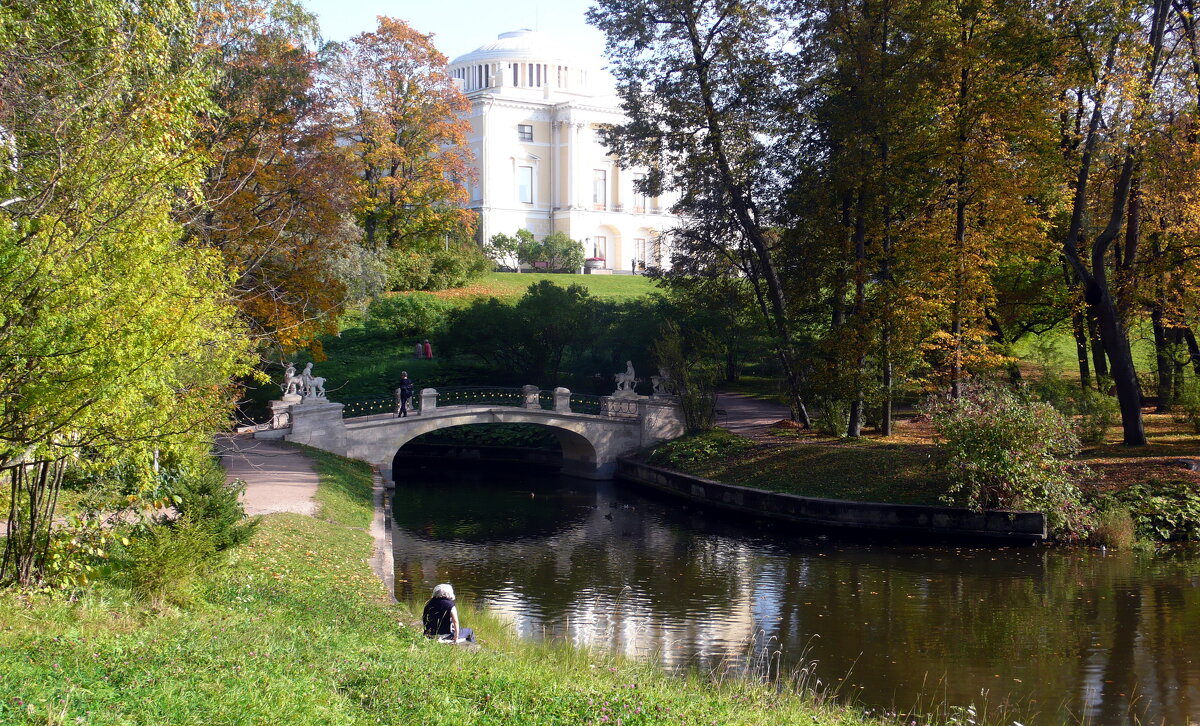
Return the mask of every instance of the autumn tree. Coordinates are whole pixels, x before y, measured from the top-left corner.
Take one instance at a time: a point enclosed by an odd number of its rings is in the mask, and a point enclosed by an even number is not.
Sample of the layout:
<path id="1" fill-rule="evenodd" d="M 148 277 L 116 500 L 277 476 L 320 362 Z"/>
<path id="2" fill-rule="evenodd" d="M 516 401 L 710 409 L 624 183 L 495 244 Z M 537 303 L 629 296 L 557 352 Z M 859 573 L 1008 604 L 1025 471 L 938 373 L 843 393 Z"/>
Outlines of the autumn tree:
<path id="1" fill-rule="evenodd" d="M 220 252 L 236 280 L 236 303 L 257 337 L 270 349 L 288 351 L 307 346 L 318 334 L 331 331 L 350 291 L 336 272 L 360 233 L 348 221 L 353 201 L 354 176 L 345 154 L 337 148 L 332 99 L 318 83 L 318 54 L 309 47 L 317 41 L 316 19 L 293 0 L 210 0 L 201 4 L 198 51 L 207 61 L 215 79 L 210 91 L 214 107 L 205 114 L 197 143 L 210 162 L 200 194 L 186 216 L 188 234 L 193 239 Z"/>
<path id="2" fill-rule="evenodd" d="M 381 16 L 376 31 L 357 35 L 339 49 L 329 71 L 339 109 L 341 133 L 353 158 L 358 181 L 355 211 L 370 249 L 388 248 L 419 252 L 442 248 L 446 240 L 472 237 L 475 219 L 463 206 L 468 200 L 466 186 L 473 174 L 466 141 L 468 124 L 457 116 L 470 106 L 449 75 L 446 58 L 435 49 L 430 36 L 419 33 L 403 21 Z"/>

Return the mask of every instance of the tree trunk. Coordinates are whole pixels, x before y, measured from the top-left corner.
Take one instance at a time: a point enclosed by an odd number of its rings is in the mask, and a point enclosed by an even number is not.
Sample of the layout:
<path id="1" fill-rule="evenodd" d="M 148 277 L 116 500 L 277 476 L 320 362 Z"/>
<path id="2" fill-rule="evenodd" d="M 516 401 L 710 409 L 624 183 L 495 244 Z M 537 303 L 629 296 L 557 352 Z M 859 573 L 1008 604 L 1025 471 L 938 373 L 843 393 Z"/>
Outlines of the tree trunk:
<path id="1" fill-rule="evenodd" d="M 1151 308 L 1151 318 L 1155 345 L 1157 378 L 1157 403 L 1156 412 L 1161 413 L 1169 412 L 1172 408 L 1174 396 L 1174 387 L 1175 361 L 1170 349 L 1171 347 L 1168 332 L 1163 322 L 1163 308 L 1157 301 Z"/>
<path id="2" fill-rule="evenodd" d="M 1098 389 L 1102 382 L 1110 377 L 1108 361 L 1104 351 L 1099 324 L 1099 320 L 1094 310 L 1089 304 L 1086 314 L 1092 359 L 1097 378 Z"/>
<path id="3" fill-rule="evenodd" d="M 804 403 L 799 372 L 795 363 L 792 337 L 788 327 L 787 308 L 781 282 L 772 259 L 766 235 L 758 221 L 757 207 L 747 191 L 734 175 L 724 144 L 724 132 L 715 103 L 715 97 L 708 74 L 711 60 L 705 56 L 705 43 L 697 23 L 696 8 L 692 8 L 685 15 L 697 83 L 708 133 L 707 141 L 714 154 L 721 184 L 728 196 L 733 216 L 755 253 L 762 277 L 766 284 L 771 310 L 771 318 L 777 343 L 777 352 L 787 380 L 794 413 L 805 428 L 811 428 L 811 421 Z"/>
<path id="4" fill-rule="evenodd" d="M 863 322 L 862 318 L 865 313 L 865 294 L 866 282 L 865 278 L 866 248 L 866 193 L 859 188 L 853 240 L 855 260 L 855 292 L 854 315 L 857 325 L 861 327 Z M 853 397 L 850 403 L 847 436 L 855 438 L 861 436 L 863 412 L 862 371 L 865 365 L 865 356 L 862 351 L 866 341 L 858 340 L 859 350 L 852 375 L 854 376 Z"/>
<path id="5" fill-rule="evenodd" d="M 1072 328 L 1076 346 L 1076 355 L 1080 378 L 1081 388 L 1086 389 L 1091 385 L 1091 378 L 1088 357 L 1088 340 L 1083 311 L 1076 311 L 1072 316 Z"/>

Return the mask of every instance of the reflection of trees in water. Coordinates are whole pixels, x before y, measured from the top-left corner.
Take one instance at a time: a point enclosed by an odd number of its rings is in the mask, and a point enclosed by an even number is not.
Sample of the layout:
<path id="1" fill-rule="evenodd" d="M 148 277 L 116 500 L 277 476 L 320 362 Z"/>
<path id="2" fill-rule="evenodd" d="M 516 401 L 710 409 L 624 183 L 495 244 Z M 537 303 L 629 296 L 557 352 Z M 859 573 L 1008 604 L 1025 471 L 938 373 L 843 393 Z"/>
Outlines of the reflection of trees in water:
<path id="1" fill-rule="evenodd" d="M 1149 714 L 1148 722 L 1185 723 L 1200 716 L 1200 660 L 1190 656 L 1200 619 L 1200 557 L 1161 559 L 1042 549 L 998 550 L 887 547 L 796 542 L 772 545 L 751 537 L 737 537 L 711 520 L 603 488 L 558 500 L 561 518 L 557 529 L 538 528 L 533 536 L 470 542 L 436 542 L 396 531 L 397 574 L 419 584 L 445 579 L 513 616 L 520 632 L 594 643 L 603 641 L 627 653 L 655 652 L 667 666 L 691 663 L 707 667 L 740 655 L 759 628 L 777 639 L 784 651 L 784 667 L 811 645 L 809 657 L 819 659 L 818 674 L 826 683 L 845 676 L 864 690 L 841 689 L 871 704 L 907 708 L 917 703 L 979 703 L 982 688 L 991 703 L 1013 700 L 1023 712 L 1041 712 L 1043 723 L 1060 723 L 1062 704 L 1099 724 L 1126 723 L 1129 711 Z M 528 504 L 526 500 L 489 499 L 493 506 Z"/>

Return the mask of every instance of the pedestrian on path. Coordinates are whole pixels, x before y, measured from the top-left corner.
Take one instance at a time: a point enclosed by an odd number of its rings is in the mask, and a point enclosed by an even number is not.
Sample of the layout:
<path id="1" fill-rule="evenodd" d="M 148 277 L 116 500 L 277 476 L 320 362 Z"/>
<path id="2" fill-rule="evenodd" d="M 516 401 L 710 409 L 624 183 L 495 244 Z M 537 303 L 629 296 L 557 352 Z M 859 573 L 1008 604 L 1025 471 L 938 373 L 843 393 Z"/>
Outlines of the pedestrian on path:
<path id="1" fill-rule="evenodd" d="M 430 341 L 426 339 L 423 343 L 423 350 L 425 359 L 433 360 L 433 353 Z"/>
<path id="2" fill-rule="evenodd" d="M 395 392 L 397 404 L 396 417 L 407 417 L 408 402 L 413 397 L 414 387 L 413 381 L 408 376 L 407 371 L 402 371 L 400 383 Z"/>

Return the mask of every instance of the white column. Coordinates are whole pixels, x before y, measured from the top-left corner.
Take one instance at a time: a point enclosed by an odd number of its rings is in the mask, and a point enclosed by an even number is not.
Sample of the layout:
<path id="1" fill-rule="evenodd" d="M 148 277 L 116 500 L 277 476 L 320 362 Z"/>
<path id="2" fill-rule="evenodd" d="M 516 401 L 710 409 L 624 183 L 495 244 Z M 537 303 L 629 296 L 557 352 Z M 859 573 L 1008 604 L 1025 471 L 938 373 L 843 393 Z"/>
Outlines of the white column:
<path id="1" fill-rule="evenodd" d="M 564 205 L 568 210 L 576 207 L 575 196 L 575 185 L 574 177 L 576 173 L 576 150 L 577 142 L 575 136 L 575 124 L 571 122 L 564 122 L 563 126 L 567 136 L 566 140 L 568 156 L 567 161 L 567 167 L 565 171 L 565 184 L 566 196 Z"/>

